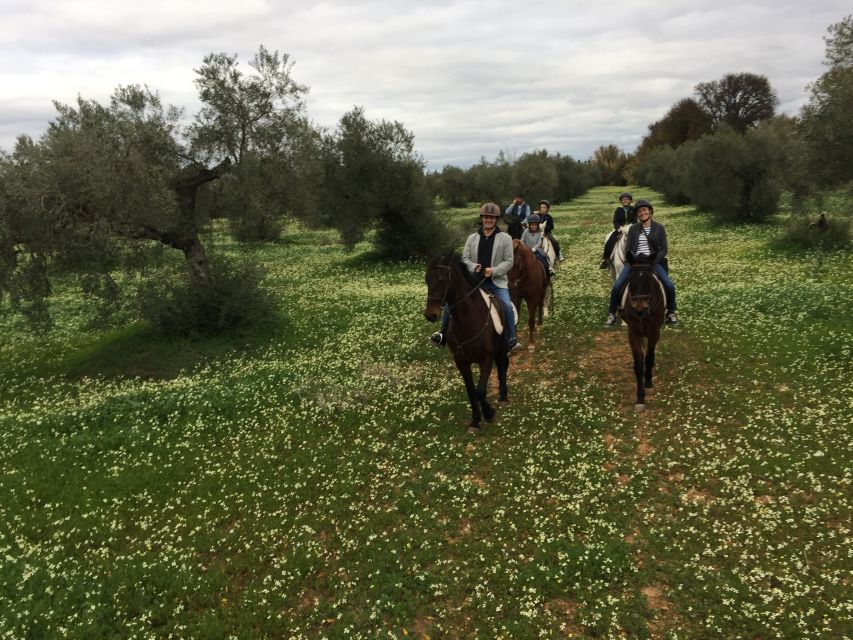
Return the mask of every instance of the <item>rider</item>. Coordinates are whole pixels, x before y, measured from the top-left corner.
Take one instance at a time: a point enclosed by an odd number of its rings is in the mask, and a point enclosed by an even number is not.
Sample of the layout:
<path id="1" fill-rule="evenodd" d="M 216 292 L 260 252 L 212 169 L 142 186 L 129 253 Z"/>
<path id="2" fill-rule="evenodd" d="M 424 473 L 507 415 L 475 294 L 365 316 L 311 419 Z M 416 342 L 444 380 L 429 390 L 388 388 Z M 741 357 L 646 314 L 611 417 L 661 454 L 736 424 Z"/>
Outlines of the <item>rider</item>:
<path id="1" fill-rule="evenodd" d="M 562 262 L 564 259 L 562 255 L 559 243 L 553 235 L 554 221 L 550 213 L 550 204 L 548 200 L 540 200 L 538 204 L 538 212 L 544 226 L 544 234 L 552 244 L 558 260 Z"/>
<path id="2" fill-rule="evenodd" d="M 500 215 L 500 208 L 495 203 L 485 203 L 480 210 L 480 219 L 482 226 L 479 230 L 468 237 L 463 251 L 462 260 L 472 274 L 479 274 L 483 278 L 481 288 L 493 294 L 502 302 L 504 309 L 504 333 L 510 354 L 521 346 L 517 343 L 514 315 L 508 288 L 509 281 L 507 275 L 514 262 L 512 240 L 509 235 L 497 229 L 497 221 Z M 446 343 L 449 320 L 449 308 L 445 306 L 441 329 L 430 337 L 437 346 L 442 346 Z"/>
<path id="3" fill-rule="evenodd" d="M 503 217 L 508 226 L 507 231 L 512 237 L 520 237 L 521 233 L 521 227 L 525 222 L 531 211 L 530 206 L 526 203 L 523 195 L 520 194 L 515 197 L 513 201 L 506 209 Z"/>
<path id="4" fill-rule="evenodd" d="M 542 241 L 545 234 L 540 229 L 540 217 L 537 213 L 528 217 L 528 228 L 524 230 L 521 240 L 528 248 L 532 250 L 535 256 L 541 261 L 547 272 L 550 276 L 554 276 L 555 272 L 548 257 L 542 250 Z"/>
<path id="5" fill-rule="evenodd" d="M 675 286 L 661 263 L 667 256 L 668 249 L 666 232 L 664 226 L 652 220 L 653 207 L 649 201 L 640 199 L 634 207 L 639 224 L 634 224 L 628 229 L 626 252 L 628 261 L 614 284 L 611 292 L 608 317 L 604 324 L 605 328 L 615 328 L 620 323 L 615 316 L 622 288 L 628 278 L 632 264 L 647 263 L 654 265 L 654 271 L 666 289 L 667 302 L 666 323 L 673 325 L 678 324 Z"/>
<path id="6" fill-rule="evenodd" d="M 632 224 L 637 222 L 635 207 L 631 205 L 633 195 L 627 192 L 622 192 L 619 197 L 622 206 L 615 208 L 613 217 L 614 233 L 611 234 L 606 241 L 602 261 L 600 265 L 601 269 L 608 269 L 608 261 L 619 238 L 619 230 L 626 224 Z"/>

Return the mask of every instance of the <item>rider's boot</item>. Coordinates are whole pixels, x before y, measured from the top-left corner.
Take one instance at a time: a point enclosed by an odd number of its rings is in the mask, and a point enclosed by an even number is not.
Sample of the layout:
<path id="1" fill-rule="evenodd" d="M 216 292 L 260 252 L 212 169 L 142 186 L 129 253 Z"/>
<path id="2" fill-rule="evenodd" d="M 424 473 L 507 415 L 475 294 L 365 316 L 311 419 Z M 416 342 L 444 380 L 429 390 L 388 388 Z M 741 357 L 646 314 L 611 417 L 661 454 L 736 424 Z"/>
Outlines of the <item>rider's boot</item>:
<path id="1" fill-rule="evenodd" d="M 441 347 L 446 345 L 447 338 L 445 334 L 441 332 L 435 332 L 430 338 L 431 342 L 437 347 Z"/>
<path id="2" fill-rule="evenodd" d="M 599 267 L 601 269 L 607 269 L 609 265 L 609 263 L 607 259 L 603 259 L 600 264 Z"/>
<path id="3" fill-rule="evenodd" d="M 607 320 L 603 323 L 605 328 L 617 328 L 619 325 L 619 321 L 615 313 L 609 313 Z"/>

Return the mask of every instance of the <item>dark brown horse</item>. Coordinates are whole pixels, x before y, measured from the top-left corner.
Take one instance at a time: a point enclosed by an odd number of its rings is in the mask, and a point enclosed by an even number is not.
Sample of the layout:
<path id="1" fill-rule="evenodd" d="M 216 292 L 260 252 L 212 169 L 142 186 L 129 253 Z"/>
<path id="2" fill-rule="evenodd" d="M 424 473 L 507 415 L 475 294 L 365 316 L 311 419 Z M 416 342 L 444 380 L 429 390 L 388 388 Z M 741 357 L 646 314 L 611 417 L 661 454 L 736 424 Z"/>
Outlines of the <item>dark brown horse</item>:
<path id="1" fill-rule="evenodd" d="M 522 300 L 527 303 L 528 313 L 528 325 L 529 333 L 528 350 L 533 350 L 535 346 L 535 329 L 537 322 L 541 326 L 546 308 L 546 304 L 551 298 L 552 290 L 550 281 L 542 263 L 525 244 L 518 240 L 513 240 L 513 249 L 514 261 L 513 266 L 508 273 L 510 295 L 512 300 L 519 312 Z"/>
<path id="2" fill-rule="evenodd" d="M 507 373 L 509 362 L 506 343 L 503 337 L 496 333 L 489 310 L 482 297 L 478 284 L 472 282 L 467 269 L 455 254 L 451 253 L 445 256 L 434 258 L 427 264 L 426 277 L 428 297 L 424 315 L 428 321 L 435 322 L 442 315 L 444 304 L 448 305 L 450 313 L 450 323 L 447 334 L 447 343 L 453 355 L 455 363 L 464 380 L 473 415 L 468 430 L 473 433 L 479 433 L 481 418 L 491 423 L 495 417 L 495 409 L 487 402 L 486 391 L 493 364 L 497 364 L 500 399 L 501 405 L 507 403 Z M 471 364 L 477 364 L 479 369 L 479 379 L 475 388 Z"/>
<path id="3" fill-rule="evenodd" d="M 653 387 L 653 369 L 655 362 L 655 348 L 660 336 L 665 314 L 665 300 L 660 284 L 654 276 L 652 265 L 636 264 L 630 267 L 627 302 L 622 310 L 622 316 L 628 327 L 628 336 L 633 356 L 633 366 L 637 383 L 637 399 L 634 410 L 645 410 L 645 389 Z M 643 347 L 644 338 L 646 342 L 645 353 Z"/>

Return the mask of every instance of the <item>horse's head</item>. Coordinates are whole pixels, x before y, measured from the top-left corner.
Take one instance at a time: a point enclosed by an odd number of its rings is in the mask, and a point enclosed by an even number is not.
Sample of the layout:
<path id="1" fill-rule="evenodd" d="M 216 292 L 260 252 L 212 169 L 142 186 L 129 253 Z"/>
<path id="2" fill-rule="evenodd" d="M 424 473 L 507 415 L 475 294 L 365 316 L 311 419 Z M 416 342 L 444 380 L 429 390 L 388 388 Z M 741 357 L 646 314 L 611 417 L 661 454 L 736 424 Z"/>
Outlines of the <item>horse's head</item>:
<path id="1" fill-rule="evenodd" d="M 631 270 L 629 275 L 628 290 L 630 306 L 630 315 L 638 319 L 642 319 L 648 316 L 651 310 L 652 293 L 656 284 L 653 274 L 654 269 L 652 265 L 643 264 L 631 265 Z"/>
<path id="2" fill-rule="evenodd" d="M 527 265 L 524 254 L 525 251 L 529 252 L 529 250 L 519 239 L 513 239 L 512 243 L 513 249 L 513 265 L 507 274 L 512 289 L 519 287 L 524 279 L 527 271 Z"/>
<path id="3" fill-rule="evenodd" d="M 427 265 L 425 280 L 427 285 L 427 304 L 423 313 L 428 322 L 435 322 L 441 316 L 442 308 L 447 301 L 447 295 L 450 288 L 452 267 L 456 259 L 455 254 L 451 252 L 446 255 L 432 258 Z"/>

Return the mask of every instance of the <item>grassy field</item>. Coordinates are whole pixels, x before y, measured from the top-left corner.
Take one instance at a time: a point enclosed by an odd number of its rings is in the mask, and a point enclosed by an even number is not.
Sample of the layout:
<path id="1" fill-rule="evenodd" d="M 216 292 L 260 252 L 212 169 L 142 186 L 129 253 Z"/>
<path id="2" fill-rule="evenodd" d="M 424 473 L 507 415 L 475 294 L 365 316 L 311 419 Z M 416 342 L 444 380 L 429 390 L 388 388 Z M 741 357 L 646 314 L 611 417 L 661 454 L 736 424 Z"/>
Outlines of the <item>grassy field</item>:
<path id="1" fill-rule="evenodd" d="M 663 332 L 655 385 L 644 414 L 633 413 L 633 377 L 625 332 L 602 332 L 609 281 L 596 264 L 619 189 L 599 188 L 553 212 L 566 257 L 556 285 L 556 308 L 542 329 L 537 350 L 514 359 L 509 372 L 511 406 L 479 438 L 465 433 L 469 407 L 448 351 L 429 347 L 422 263 L 376 264 L 365 245 L 347 255 L 333 233 L 291 229 L 280 243 L 245 249 L 220 240 L 224 252 L 251 251 L 270 270 L 267 284 L 280 300 L 280 315 L 251 334 L 201 340 L 160 340 L 138 325 L 109 333 L 88 328 L 92 312 L 72 288 L 61 288 L 53 305 L 57 328 L 50 335 L 33 335 L 15 318 L 0 319 L 0 637 L 5 638 L 377 638 L 847 638 L 853 636 L 851 446 L 853 351 L 853 272 L 849 253 L 815 254 L 781 244 L 781 224 L 719 227 L 690 207 L 666 207 L 652 191 L 634 191 L 658 204 L 654 217 L 667 227 L 683 325 Z M 476 209 L 447 214 L 472 227 Z"/>

